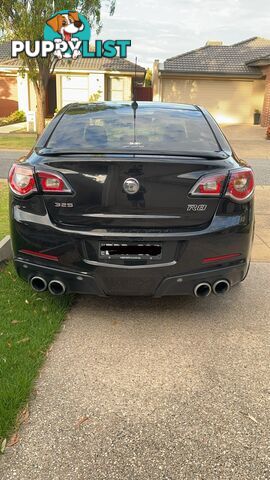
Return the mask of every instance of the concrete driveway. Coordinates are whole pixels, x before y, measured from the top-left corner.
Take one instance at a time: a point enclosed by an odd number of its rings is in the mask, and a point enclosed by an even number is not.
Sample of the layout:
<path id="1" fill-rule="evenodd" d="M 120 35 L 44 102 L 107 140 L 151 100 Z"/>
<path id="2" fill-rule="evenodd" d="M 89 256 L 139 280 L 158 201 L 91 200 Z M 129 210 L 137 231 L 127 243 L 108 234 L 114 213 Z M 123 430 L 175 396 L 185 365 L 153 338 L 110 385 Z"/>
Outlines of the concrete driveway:
<path id="1" fill-rule="evenodd" d="M 258 185 L 270 185 L 270 141 L 266 139 L 266 129 L 259 126 L 247 125 L 235 125 L 231 126 L 223 126 L 222 129 L 239 157 L 248 161 L 254 170 L 256 183 Z"/>
<path id="2" fill-rule="evenodd" d="M 253 264 L 247 280 L 222 298 L 212 296 L 205 300 L 189 298 L 167 298 L 158 300 L 143 298 L 120 298 L 102 299 L 87 297 L 79 298 L 50 352 L 35 389 L 35 396 L 30 405 L 30 420 L 21 430 L 19 444 L 8 449 L 0 461 L 0 479 L 7 480 L 17 478 L 21 480 L 83 480 L 87 479 L 104 480 L 265 480 L 270 478 L 269 438 L 270 424 L 269 402 L 270 398 L 269 350 L 270 306 L 270 264 Z"/>
<path id="3" fill-rule="evenodd" d="M 256 186 L 255 203 L 255 234 L 252 252 L 252 261 L 263 261 L 270 262 L 270 195 L 270 186 Z"/>
<path id="4" fill-rule="evenodd" d="M 239 157 L 246 159 L 263 159 L 270 160 L 270 141 L 266 139 L 266 129 L 259 126 L 248 125 L 244 125 L 220 126 L 234 148 Z"/>

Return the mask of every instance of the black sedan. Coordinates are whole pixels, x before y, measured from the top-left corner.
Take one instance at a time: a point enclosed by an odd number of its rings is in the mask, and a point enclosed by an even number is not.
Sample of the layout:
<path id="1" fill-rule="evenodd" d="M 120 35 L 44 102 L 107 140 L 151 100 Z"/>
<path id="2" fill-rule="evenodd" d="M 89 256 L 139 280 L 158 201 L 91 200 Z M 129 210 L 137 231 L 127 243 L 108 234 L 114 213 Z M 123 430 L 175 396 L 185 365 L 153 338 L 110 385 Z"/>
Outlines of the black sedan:
<path id="1" fill-rule="evenodd" d="M 204 109 L 197 106 L 133 101 L 124 103 L 72 104 L 64 107 L 48 126 L 34 148 L 21 163 L 14 164 L 9 173 L 11 230 L 15 266 L 20 277 L 29 282 L 35 291 L 49 290 L 54 295 L 73 292 L 101 295 L 140 295 L 160 297 L 166 295 L 186 295 L 207 296 L 211 293 L 223 294 L 246 277 L 249 267 L 254 230 L 254 210 L 253 206 L 254 180 L 252 170 L 237 157 L 211 115 Z"/>

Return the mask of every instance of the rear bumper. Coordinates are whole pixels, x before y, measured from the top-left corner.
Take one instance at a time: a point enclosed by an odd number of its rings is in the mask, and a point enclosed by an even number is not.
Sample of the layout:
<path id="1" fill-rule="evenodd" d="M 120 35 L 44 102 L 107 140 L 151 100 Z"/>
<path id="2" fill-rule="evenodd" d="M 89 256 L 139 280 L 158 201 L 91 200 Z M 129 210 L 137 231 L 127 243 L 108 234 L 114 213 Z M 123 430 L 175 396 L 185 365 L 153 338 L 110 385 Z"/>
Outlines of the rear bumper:
<path id="1" fill-rule="evenodd" d="M 207 282 L 212 286 L 216 281 L 226 279 L 232 286 L 242 281 L 247 274 L 250 258 L 254 227 L 253 207 L 249 205 L 242 207 L 239 215 L 215 215 L 211 223 L 207 228 L 200 230 L 178 232 L 174 231 L 144 232 L 136 233 L 132 231 L 113 232 L 108 230 L 87 232 L 63 230 L 52 223 L 48 216 L 32 215 L 20 209 L 15 209 L 11 223 L 11 230 L 15 265 L 19 276 L 28 282 L 34 276 L 43 276 L 48 284 L 52 280 L 61 280 L 65 285 L 67 293 L 84 293 L 102 296 L 120 295 L 135 296 L 139 295 L 159 297 L 169 295 L 192 295 L 195 287 L 198 283 Z M 99 242 L 124 242 L 122 241 L 141 242 L 154 242 L 162 245 L 162 259 L 155 264 L 139 265 L 118 265 L 110 263 L 104 264 L 99 256 Z M 205 264 L 202 259 L 230 254 L 236 252 L 240 255 L 229 260 Z M 26 249 L 57 257 L 58 262 L 34 257 L 21 252 Z"/>
<path id="2" fill-rule="evenodd" d="M 166 276 L 160 281 L 158 276 L 154 282 L 152 277 L 147 276 L 145 272 L 131 272 L 124 268 L 117 271 L 114 279 L 110 276 L 108 277 L 101 272 L 95 275 L 91 275 L 80 272 L 74 272 L 61 268 L 50 267 L 15 258 L 14 260 L 16 269 L 20 277 L 29 283 L 33 276 L 38 276 L 44 278 L 48 284 L 52 280 L 58 280 L 64 283 L 67 293 L 71 293 L 90 294 L 99 296 L 118 295 L 128 296 L 135 295 L 151 296 L 158 297 L 176 295 L 193 295 L 195 286 L 200 283 L 207 282 L 212 286 L 216 281 L 225 279 L 229 282 L 231 287 L 242 281 L 247 275 L 249 264 L 243 261 L 237 264 L 226 267 L 212 269 L 190 274 Z M 164 274 L 168 274 L 167 270 Z"/>

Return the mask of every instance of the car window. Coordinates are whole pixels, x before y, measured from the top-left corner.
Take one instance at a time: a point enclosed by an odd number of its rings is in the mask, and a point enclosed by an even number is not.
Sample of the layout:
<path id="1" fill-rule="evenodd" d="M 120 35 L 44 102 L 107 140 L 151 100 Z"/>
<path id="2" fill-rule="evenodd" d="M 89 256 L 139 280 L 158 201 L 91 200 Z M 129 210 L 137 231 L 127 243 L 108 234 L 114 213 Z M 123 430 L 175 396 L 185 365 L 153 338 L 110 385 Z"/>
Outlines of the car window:
<path id="1" fill-rule="evenodd" d="M 65 149 L 78 149 L 98 151 L 121 150 L 125 151 L 142 150 L 150 150 L 154 152 L 164 151 L 168 152 L 219 151 L 219 147 L 211 129 L 202 113 L 198 110 L 190 110 L 178 107 L 171 108 L 152 106 L 144 106 L 140 103 L 135 113 L 130 104 L 125 105 L 101 104 L 90 104 L 70 108 L 63 116 L 53 132 L 46 146 L 50 148 Z"/>

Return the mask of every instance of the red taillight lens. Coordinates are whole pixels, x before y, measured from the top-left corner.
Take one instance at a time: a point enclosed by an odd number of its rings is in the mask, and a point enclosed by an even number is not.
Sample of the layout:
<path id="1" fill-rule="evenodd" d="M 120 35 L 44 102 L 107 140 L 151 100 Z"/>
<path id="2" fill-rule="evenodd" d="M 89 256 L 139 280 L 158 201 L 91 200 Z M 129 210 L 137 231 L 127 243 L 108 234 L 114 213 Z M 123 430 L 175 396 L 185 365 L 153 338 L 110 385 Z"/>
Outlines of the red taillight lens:
<path id="1" fill-rule="evenodd" d="M 36 173 L 38 177 L 40 182 L 40 186 L 42 191 L 48 193 L 52 192 L 57 193 L 70 193 L 71 189 L 67 183 L 62 177 L 61 175 L 54 173 L 43 171 L 37 171 Z"/>
<path id="2" fill-rule="evenodd" d="M 226 196 L 231 198 L 237 201 L 245 201 L 253 195 L 254 191 L 254 185 L 255 187 L 253 171 L 249 168 L 243 168 L 231 173 L 228 186 L 227 185 Z"/>
<path id="3" fill-rule="evenodd" d="M 12 191 L 17 195 L 22 196 L 26 196 L 31 194 L 37 191 L 35 180 L 33 173 L 33 171 L 31 167 L 18 164 L 14 164 L 11 169 L 9 173 L 9 184 Z"/>
<path id="4" fill-rule="evenodd" d="M 32 167 L 18 164 L 14 164 L 11 169 L 9 173 L 9 184 L 11 189 L 16 195 L 23 196 L 27 196 L 37 191 L 37 187 Z M 36 176 L 38 177 L 40 190 L 45 193 L 71 193 L 72 191 L 66 180 L 58 173 L 53 173 L 45 171 L 36 171 Z"/>
<path id="5" fill-rule="evenodd" d="M 199 180 L 192 189 L 190 193 L 191 195 L 200 196 L 218 196 L 222 193 L 225 181 L 227 177 L 227 173 L 220 173 L 222 174 L 217 174 L 213 175 L 205 176 L 200 179 Z"/>
<path id="6" fill-rule="evenodd" d="M 230 172 L 229 182 L 226 188 L 225 196 L 229 197 L 234 200 L 240 202 L 247 201 L 252 195 L 254 191 L 254 178 L 252 169 L 248 168 L 242 168 Z M 227 178 L 227 173 L 222 173 L 218 174 L 201 177 L 192 189 L 190 193 L 193 196 L 213 196 L 220 197 L 223 192 Z"/>

